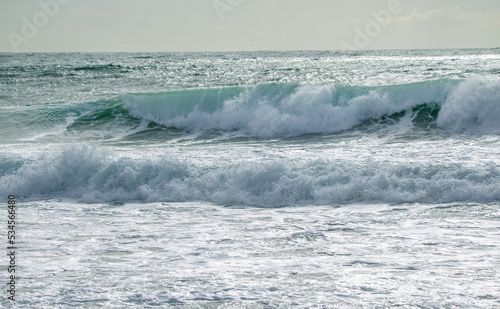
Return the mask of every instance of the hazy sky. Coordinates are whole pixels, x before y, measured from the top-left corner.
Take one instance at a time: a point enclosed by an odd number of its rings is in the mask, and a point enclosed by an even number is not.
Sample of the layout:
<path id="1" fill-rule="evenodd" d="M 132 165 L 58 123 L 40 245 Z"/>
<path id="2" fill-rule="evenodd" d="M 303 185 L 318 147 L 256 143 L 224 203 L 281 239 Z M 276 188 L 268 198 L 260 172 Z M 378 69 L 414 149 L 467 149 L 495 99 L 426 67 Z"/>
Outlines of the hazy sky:
<path id="1" fill-rule="evenodd" d="M 0 0 L 0 52 L 64 51 L 195 51 L 292 50 L 382 49 L 475 48 L 500 47 L 500 0 L 494 0 L 165 0 Z"/>

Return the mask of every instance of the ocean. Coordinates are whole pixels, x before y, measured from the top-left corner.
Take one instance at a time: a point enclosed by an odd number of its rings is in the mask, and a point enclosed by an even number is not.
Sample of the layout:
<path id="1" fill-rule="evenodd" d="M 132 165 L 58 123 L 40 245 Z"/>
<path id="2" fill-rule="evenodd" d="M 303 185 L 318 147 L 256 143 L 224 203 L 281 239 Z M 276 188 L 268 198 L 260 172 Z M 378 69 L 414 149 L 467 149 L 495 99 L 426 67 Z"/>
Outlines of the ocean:
<path id="1" fill-rule="evenodd" d="M 385 51 L 320 51 L 187 53 L 0 53 L 0 195 L 4 202 L 3 227 L 5 254 L 0 260 L 3 280 L 2 306 L 28 308 L 500 308 L 500 86 L 500 48 L 494 49 Z M 9 201 L 15 201 L 15 222 L 7 223 Z M 15 232 L 15 242 L 6 243 Z"/>

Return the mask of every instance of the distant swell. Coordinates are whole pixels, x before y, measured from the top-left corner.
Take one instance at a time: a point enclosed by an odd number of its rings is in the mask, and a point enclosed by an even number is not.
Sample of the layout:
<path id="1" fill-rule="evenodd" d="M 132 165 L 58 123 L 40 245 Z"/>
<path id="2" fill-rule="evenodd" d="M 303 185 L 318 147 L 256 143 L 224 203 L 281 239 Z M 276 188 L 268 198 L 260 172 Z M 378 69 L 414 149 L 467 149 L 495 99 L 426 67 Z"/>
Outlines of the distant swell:
<path id="1" fill-rule="evenodd" d="M 495 163 L 481 163 L 473 167 L 457 164 L 427 164 L 372 162 L 362 164 L 350 162 L 334 162 L 323 159 L 305 161 L 283 160 L 274 160 L 263 162 L 249 162 L 243 161 L 233 164 L 200 165 L 196 160 L 179 160 L 165 156 L 156 160 L 124 158 L 115 159 L 96 149 L 84 146 L 67 146 L 59 153 L 40 157 L 32 162 L 27 162 L 21 166 L 16 162 L 6 171 L 2 171 L 0 194 L 14 194 L 27 199 L 52 198 L 70 198 L 89 203 L 110 202 L 171 202 L 204 201 L 224 205 L 250 205 L 262 207 L 271 207 L 301 205 L 339 205 L 351 203 L 408 203 L 417 202 L 426 203 L 471 202 L 484 203 L 500 201 L 500 170 Z"/>

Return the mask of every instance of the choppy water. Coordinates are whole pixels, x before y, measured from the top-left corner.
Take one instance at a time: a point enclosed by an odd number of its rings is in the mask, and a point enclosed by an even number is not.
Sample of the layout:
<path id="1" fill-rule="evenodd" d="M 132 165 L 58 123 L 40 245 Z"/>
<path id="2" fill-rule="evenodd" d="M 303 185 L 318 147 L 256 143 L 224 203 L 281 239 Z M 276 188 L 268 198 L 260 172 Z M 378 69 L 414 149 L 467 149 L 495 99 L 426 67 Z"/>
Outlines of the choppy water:
<path id="1" fill-rule="evenodd" d="M 493 308 L 500 305 L 499 263 L 500 139 L 500 50 L 472 50 L 347 52 L 298 52 L 131 54 L 0 54 L 0 195 L 16 194 L 18 203 L 19 267 L 18 305 L 26 307 L 193 307 L 222 308 L 355 307 Z"/>

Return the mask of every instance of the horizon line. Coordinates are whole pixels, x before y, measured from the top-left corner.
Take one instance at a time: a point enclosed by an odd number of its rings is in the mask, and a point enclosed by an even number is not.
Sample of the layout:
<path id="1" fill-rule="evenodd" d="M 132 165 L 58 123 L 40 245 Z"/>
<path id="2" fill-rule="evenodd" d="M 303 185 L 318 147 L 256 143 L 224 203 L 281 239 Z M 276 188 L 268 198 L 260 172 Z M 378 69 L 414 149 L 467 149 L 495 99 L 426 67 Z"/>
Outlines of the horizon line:
<path id="1" fill-rule="evenodd" d="M 66 53 L 84 53 L 88 54 L 93 53 L 238 53 L 281 52 L 357 52 L 365 52 L 388 51 L 428 51 L 451 50 L 475 50 L 480 49 L 487 50 L 500 49 L 500 46 L 496 47 L 478 47 L 456 48 L 419 48 L 397 49 L 361 49 L 357 50 L 339 49 L 301 49 L 279 50 L 271 50 L 273 49 L 265 50 L 231 50 L 209 51 L 199 50 L 201 51 L 21 51 L 17 52 L 13 51 L 0 51 L 3 54 L 42 54 L 59 53 L 57 54 Z"/>

